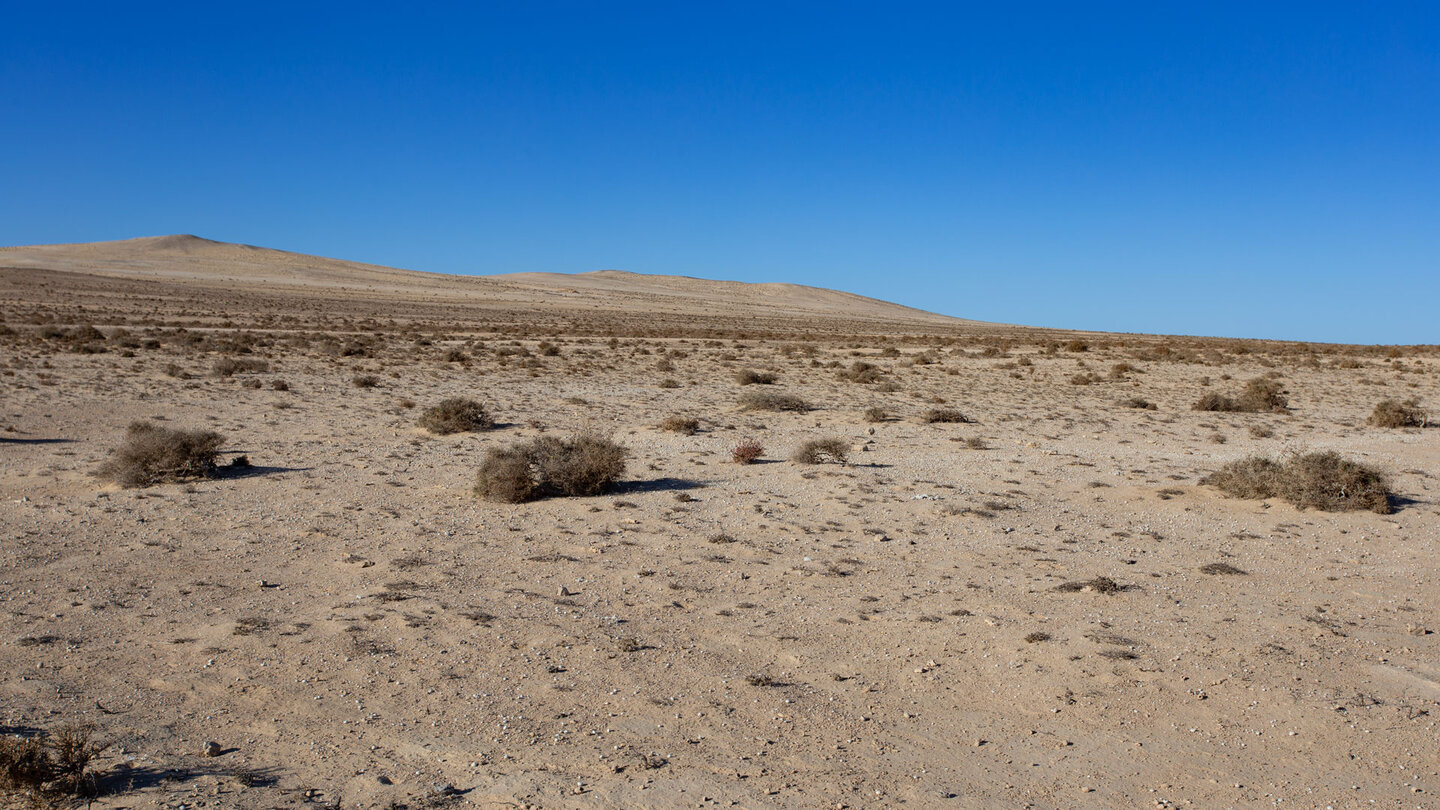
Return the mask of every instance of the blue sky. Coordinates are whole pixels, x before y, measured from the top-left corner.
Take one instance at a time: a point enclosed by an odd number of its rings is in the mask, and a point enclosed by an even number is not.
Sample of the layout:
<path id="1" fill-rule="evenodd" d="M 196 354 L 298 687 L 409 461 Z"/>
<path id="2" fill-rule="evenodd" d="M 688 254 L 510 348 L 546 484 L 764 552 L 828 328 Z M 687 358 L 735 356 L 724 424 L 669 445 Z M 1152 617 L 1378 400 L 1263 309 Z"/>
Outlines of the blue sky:
<path id="1" fill-rule="evenodd" d="M 182 233 L 409 268 L 460 273 L 617 269 L 752 281 L 787 281 L 843 289 L 958 316 L 1064 328 L 1376 343 L 1440 343 L 1440 3 L 1151 3 L 479 3 L 411 8 L 360 2 L 281 4 L 10 4 L 0 51 L 0 245 L 87 241 Z"/>

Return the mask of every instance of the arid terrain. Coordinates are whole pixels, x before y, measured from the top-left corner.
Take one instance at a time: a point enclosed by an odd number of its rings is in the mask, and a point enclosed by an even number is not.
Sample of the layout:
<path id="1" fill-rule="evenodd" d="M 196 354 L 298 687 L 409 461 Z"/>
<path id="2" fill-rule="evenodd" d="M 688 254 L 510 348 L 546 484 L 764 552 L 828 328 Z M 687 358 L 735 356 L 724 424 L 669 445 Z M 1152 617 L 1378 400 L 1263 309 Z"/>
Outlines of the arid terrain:
<path id="1" fill-rule="evenodd" d="M 17 739 L 87 723 L 108 746 L 90 764 L 97 808 L 331 808 L 1434 807 L 1440 802 L 1440 427 L 1378 427 L 1366 421 L 1382 399 L 1440 404 L 1440 347 L 1373 347 L 1064 332 L 963 321 L 827 290 L 616 273 L 456 277 L 396 270 L 183 237 L 0 250 L 0 732 Z M 609 494 L 497 504 L 471 491 L 487 450 L 579 431 L 601 432 L 628 449 L 625 474 Z M 1283 498 L 1236 499 L 1200 481 L 1235 459 L 1332 450 L 1387 474 L 1392 512 L 1301 510 Z M 213 477 L 128 489 L 94 476 L 136 420 L 223 434 L 222 466 Z M 453 396 L 483 402 L 497 423 L 489 430 L 436 435 L 416 425 L 424 409 Z M 1194 410 L 1206 394 L 1237 395 L 1253 380 L 1274 381 L 1286 404 L 1261 413 Z M 848 459 L 799 464 L 791 451 L 810 439 L 837 439 Z M 799 397 L 798 410 L 742 408 L 755 394 Z M 764 447 L 756 463 L 734 463 L 731 450 L 748 439 Z"/>

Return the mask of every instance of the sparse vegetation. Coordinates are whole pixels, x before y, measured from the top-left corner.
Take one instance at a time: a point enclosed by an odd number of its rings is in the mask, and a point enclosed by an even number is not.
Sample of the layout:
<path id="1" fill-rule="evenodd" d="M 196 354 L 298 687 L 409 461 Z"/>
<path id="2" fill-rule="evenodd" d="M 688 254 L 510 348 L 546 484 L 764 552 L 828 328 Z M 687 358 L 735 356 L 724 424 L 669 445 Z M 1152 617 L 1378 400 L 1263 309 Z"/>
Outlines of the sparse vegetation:
<path id="1" fill-rule="evenodd" d="M 475 400 L 464 398 L 448 398 L 423 411 L 416 424 L 434 434 L 445 435 L 461 432 L 476 432 L 489 429 L 494 426 L 494 420 L 485 407 Z"/>
<path id="2" fill-rule="evenodd" d="M 798 446 L 791 454 L 791 460 L 796 463 L 805 464 L 815 464 L 829 462 L 843 464 L 847 462 L 849 450 L 849 444 L 846 440 L 835 437 L 827 437 L 807 441 Z"/>
<path id="3" fill-rule="evenodd" d="M 355 387 L 365 389 L 375 388 L 379 385 L 381 381 L 379 377 L 372 374 L 359 374 L 352 377 L 351 382 Z"/>
<path id="4" fill-rule="evenodd" d="M 884 408 L 878 407 L 870 407 L 864 413 L 864 418 L 866 422 L 876 423 L 888 421 L 890 417 L 888 413 Z"/>
<path id="5" fill-rule="evenodd" d="M 522 444 L 489 450 L 479 470 L 475 487 L 476 494 L 486 499 L 509 503 L 517 503 L 549 496 L 593 496 L 609 491 L 624 473 L 627 449 L 603 436 L 591 433 L 582 433 L 566 438 L 543 436 Z"/>
<path id="6" fill-rule="evenodd" d="M 1283 498 L 1301 508 L 1312 508 L 1324 511 L 1367 510 L 1383 514 L 1393 511 L 1393 495 L 1386 476 L 1377 469 L 1342 457 L 1334 451 L 1297 454 L 1278 460 L 1262 456 L 1253 456 L 1229 463 L 1201 481 L 1233 497 L 1248 499 Z"/>
<path id="7" fill-rule="evenodd" d="M 136 421 L 128 427 L 123 442 L 95 472 L 97 476 L 129 488 L 144 487 L 159 483 L 184 481 L 212 477 L 218 470 L 216 460 L 224 439 L 218 432 L 197 430 L 178 430 L 161 427 L 147 421 Z"/>
<path id="8" fill-rule="evenodd" d="M 1238 397 L 1232 397 L 1213 392 L 1203 395 L 1192 408 L 1198 411 L 1231 412 L 1261 412 L 1284 413 L 1288 412 L 1288 399 L 1284 394 L 1282 386 L 1274 380 L 1259 378 L 1250 381 Z"/>
<path id="9" fill-rule="evenodd" d="M 1132 397 L 1125 400 L 1121 403 L 1123 407 L 1144 410 L 1157 410 L 1157 406 L 1153 403 L 1141 397 Z"/>

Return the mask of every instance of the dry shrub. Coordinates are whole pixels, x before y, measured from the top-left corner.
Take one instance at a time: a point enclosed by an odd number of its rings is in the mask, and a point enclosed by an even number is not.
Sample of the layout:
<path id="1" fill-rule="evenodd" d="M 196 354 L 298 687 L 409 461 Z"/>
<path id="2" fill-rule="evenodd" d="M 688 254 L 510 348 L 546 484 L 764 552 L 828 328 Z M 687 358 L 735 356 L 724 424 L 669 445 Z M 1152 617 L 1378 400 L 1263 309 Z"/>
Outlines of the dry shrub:
<path id="1" fill-rule="evenodd" d="M 692 417 L 676 416 L 667 417 L 660 425 L 660 429 L 687 435 L 691 435 L 697 432 L 700 428 L 700 423 L 698 419 Z"/>
<path id="2" fill-rule="evenodd" d="M 45 794 L 94 795 L 95 777 L 86 772 L 90 762 L 109 745 L 95 740 L 95 727 L 89 724 L 64 726 L 39 738 L 0 737 L 0 789 L 29 793 L 34 806 L 49 806 Z"/>
<path id="3" fill-rule="evenodd" d="M 494 426 L 494 420 L 483 405 L 473 400 L 465 398 L 447 398 L 436 405 L 426 409 L 419 418 L 417 425 L 435 434 L 446 435 L 461 432 L 472 432 L 485 430 Z"/>
<path id="4" fill-rule="evenodd" d="M 547 496 L 586 496 L 602 494 L 610 489 L 624 473 L 626 448 L 600 435 L 589 433 L 582 433 L 566 438 L 544 436 L 515 446 L 490 449 L 477 474 L 476 494 L 487 499 L 510 503 L 518 503 Z"/>
<path id="5" fill-rule="evenodd" d="M 658 387 L 665 389 L 672 389 L 679 388 L 680 386 L 679 382 L 671 378 L 665 378 L 658 383 Z"/>
<path id="6" fill-rule="evenodd" d="M 1085 341 L 1077 338 L 1071 340 L 1065 344 L 1065 348 L 1067 351 L 1076 353 L 1088 351 L 1089 347 L 1088 343 Z"/>
<path id="7" fill-rule="evenodd" d="M 372 374 L 358 374 L 353 377 L 351 381 L 354 386 L 358 388 L 368 389 L 377 387 L 380 383 L 380 378 Z"/>
<path id="8" fill-rule="evenodd" d="M 1233 412 L 1261 412 L 1284 413 L 1288 412 L 1288 400 L 1281 385 L 1273 380 L 1260 378 L 1249 381 L 1238 397 L 1231 397 L 1215 393 L 1204 394 L 1192 408 L 1198 411 Z"/>
<path id="9" fill-rule="evenodd" d="M 268 372 L 269 366 L 266 361 L 254 358 L 244 358 L 224 357 L 217 360 L 211 368 L 215 376 L 228 377 L 241 372 Z"/>
<path id="10" fill-rule="evenodd" d="M 1241 410 L 1237 401 L 1230 397 L 1212 392 L 1204 395 L 1192 406 L 1192 410 L 1212 412 L 1235 412 Z"/>
<path id="11" fill-rule="evenodd" d="M 861 361 L 855 361 L 850 368 L 837 373 L 838 379 L 848 382 L 866 384 L 873 383 L 879 380 L 883 373 L 880 368 L 873 364 Z"/>
<path id="12" fill-rule="evenodd" d="M 1389 428 L 1412 427 L 1425 427 L 1428 423 L 1428 413 L 1419 406 L 1419 400 L 1413 398 L 1402 402 L 1391 399 L 1384 400 L 1377 404 L 1367 422 L 1373 426 Z"/>
<path id="13" fill-rule="evenodd" d="M 864 418 L 866 422 L 876 423 L 888 421 L 889 415 L 885 409 L 880 407 L 870 407 L 864 413 Z"/>
<path id="14" fill-rule="evenodd" d="M 803 399 L 797 396 L 775 392 L 752 392 L 741 396 L 739 400 L 740 407 L 744 410 L 775 411 L 809 411 L 811 406 Z"/>
<path id="15" fill-rule="evenodd" d="M 128 427 L 124 441 L 96 471 L 97 476 L 128 488 L 149 486 L 158 483 L 212 477 L 217 469 L 216 458 L 225 438 L 214 431 L 178 430 L 161 427 L 147 421 L 136 421 Z"/>
<path id="16" fill-rule="evenodd" d="M 803 464 L 815 464 L 829 462 L 844 464 L 847 460 L 849 449 L 849 443 L 844 439 L 833 437 L 828 437 L 806 441 L 795 449 L 790 457 L 793 462 Z"/>
<path id="17" fill-rule="evenodd" d="M 1284 394 L 1282 386 L 1274 380 L 1260 378 L 1249 381 L 1238 399 L 1240 410 L 1248 412 L 1262 412 L 1285 413 L 1288 409 L 1288 400 Z"/>
<path id="18" fill-rule="evenodd" d="M 731 457 L 733 462 L 739 464 L 750 464 L 759 459 L 764 452 L 764 448 L 758 441 L 751 439 L 746 439 L 731 449 Z"/>
<path id="19" fill-rule="evenodd" d="M 38 738 L 18 738 L 6 736 L 0 738 L 0 789 L 12 791 L 27 791 L 37 795 L 45 782 L 53 778 L 54 763 L 50 753 Z"/>
<path id="20" fill-rule="evenodd" d="M 1157 410 L 1157 406 L 1153 403 L 1143 398 L 1137 397 L 1133 397 L 1125 400 L 1121 403 L 1122 407 L 1145 410 Z"/>
<path id="21" fill-rule="evenodd" d="M 1325 511 L 1367 510 L 1386 515 L 1393 511 L 1393 495 L 1386 476 L 1375 468 L 1342 457 L 1333 450 L 1292 455 L 1279 461 L 1261 456 L 1253 456 L 1230 463 L 1201 481 L 1233 497 L 1252 499 L 1279 497 L 1294 503 L 1299 508 L 1313 508 Z"/>
<path id="22" fill-rule="evenodd" d="M 774 373 L 766 372 L 760 372 L 753 370 L 743 370 L 738 372 L 734 376 L 735 382 L 740 385 L 745 385 L 760 384 L 765 385 L 774 384 L 779 377 Z"/>
<path id="23" fill-rule="evenodd" d="M 943 408 L 927 410 L 921 417 L 923 422 L 928 423 L 969 423 L 972 421 L 960 411 L 954 409 Z"/>

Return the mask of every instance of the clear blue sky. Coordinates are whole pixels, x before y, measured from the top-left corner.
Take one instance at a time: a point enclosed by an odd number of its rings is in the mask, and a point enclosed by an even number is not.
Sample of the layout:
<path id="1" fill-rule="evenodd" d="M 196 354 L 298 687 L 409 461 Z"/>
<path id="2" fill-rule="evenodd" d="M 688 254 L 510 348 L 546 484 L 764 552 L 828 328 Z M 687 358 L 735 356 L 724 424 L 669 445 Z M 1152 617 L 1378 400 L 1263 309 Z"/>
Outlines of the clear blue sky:
<path id="1" fill-rule="evenodd" d="M 409 268 L 460 273 L 615 270 L 829 286 L 968 318 L 1069 328 L 1380 343 L 1440 343 L 1440 3 L 764 3 L 526 2 L 453 5 L 342 3 L 8 3 L 0 23 L 0 244 L 94 241 L 177 232 Z"/>

